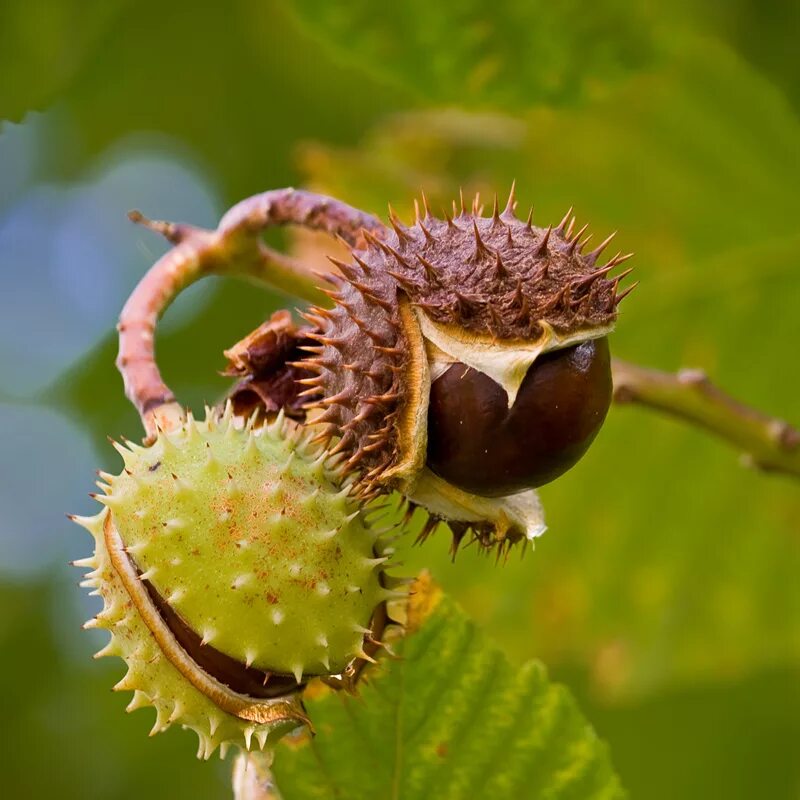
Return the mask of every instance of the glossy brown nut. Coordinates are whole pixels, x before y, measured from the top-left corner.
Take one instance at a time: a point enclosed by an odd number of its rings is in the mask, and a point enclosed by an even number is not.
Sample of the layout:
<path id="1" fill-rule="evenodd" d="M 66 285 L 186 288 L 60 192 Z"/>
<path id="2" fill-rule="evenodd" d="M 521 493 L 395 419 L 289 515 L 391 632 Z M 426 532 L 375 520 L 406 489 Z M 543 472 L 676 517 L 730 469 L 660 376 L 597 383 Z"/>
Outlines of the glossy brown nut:
<path id="1" fill-rule="evenodd" d="M 504 496 L 548 483 L 572 467 L 585 453 L 602 425 L 611 401 L 612 389 L 608 341 L 601 338 L 540 356 L 527 373 L 512 409 L 507 407 L 507 396 L 502 387 L 486 375 L 462 364 L 453 364 L 431 387 L 428 421 L 428 465 L 435 473 L 456 486 L 482 496 Z"/>

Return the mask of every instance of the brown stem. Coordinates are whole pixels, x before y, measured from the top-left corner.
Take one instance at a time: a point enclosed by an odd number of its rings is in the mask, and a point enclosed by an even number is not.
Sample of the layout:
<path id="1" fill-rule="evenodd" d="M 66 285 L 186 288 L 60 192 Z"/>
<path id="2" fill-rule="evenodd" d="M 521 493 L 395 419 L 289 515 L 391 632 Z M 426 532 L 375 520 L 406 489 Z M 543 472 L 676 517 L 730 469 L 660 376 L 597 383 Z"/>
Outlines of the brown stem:
<path id="1" fill-rule="evenodd" d="M 352 245 L 359 244 L 360 231 L 383 232 L 383 224 L 376 218 L 334 199 L 301 190 L 280 189 L 253 196 L 234 206 L 224 217 L 215 232 L 184 225 L 150 221 L 133 211 L 130 218 L 166 236 L 176 246 L 154 264 L 135 289 L 122 310 L 119 321 L 119 351 L 117 365 L 123 377 L 126 394 L 138 410 L 149 440 L 154 437 L 159 427 L 168 430 L 180 425 L 184 419 L 184 411 L 162 378 L 155 358 L 154 339 L 158 320 L 182 289 L 206 275 L 217 274 L 250 278 L 315 302 L 326 302 L 327 298 L 318 287 L 315 275 L 297 261 L 272 251 L 262 241 L 261 234 L 266 228 L 276 225 L 295 224 L 339 236 Z"/>
<path id="2" fill-rule="evenodd" d="M 636 403 L 665 413 L 706 429 L 743 451 L 746 464 L 766 471 L 782 473 L 800 479 L 800 432 L 788 423 L 740 403 L 719 389 L 700 370 L 682 370 L 675 374 L 642 367 L 614 358 L 612 367 L 615 401 L 619 403 Z"/>

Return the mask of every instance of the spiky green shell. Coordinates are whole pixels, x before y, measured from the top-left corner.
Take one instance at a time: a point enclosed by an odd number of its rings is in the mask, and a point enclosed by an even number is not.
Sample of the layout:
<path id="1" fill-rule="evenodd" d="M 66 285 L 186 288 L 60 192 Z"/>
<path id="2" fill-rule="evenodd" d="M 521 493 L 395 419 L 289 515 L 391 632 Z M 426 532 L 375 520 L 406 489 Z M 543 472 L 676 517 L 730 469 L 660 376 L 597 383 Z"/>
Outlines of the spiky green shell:
<path id="1" fill-rule="evenodd" d="M 326 468 L 326 457 L 276 433 L 274 425 L 247 432 L 230 425 L 205 422 L 186 427 L 177 434 L 162 434 L 152 447 L 127 450 L 124 472 L 112 482 L 110 495 L 104 498 L 130 555 L 155 589 L 206 643 L 241 662 L 270 672 L 312 674 L 339 672 L 361 651 L 364 630 L 381 597 L 372 535 L 345 489 L 337 487 L 335 474 Z"/>
<path id="2" fill-rule="evenodd" d="M 263 675 L 266 688 L 294 686 L 307 676 L 337 674 L 364 654 L 364 640 L 377 609 L 392 594 L 382 585 L 377 542 L 331 460 L 281 419 L 260 429 L 240 426 L 230 413 L 187 424 L 175 433 L 161 434 L 150 447 L 118 446 L 126 465 L 119 476 L 104 475 L 106 495 L 97 497 L 106 507 L 97 517 L 79 520 L 95 536 L 95 555 L 83 564 L 94 568 L 88 579 L 106 601 L 96 623 L 111 630 L 113 640 L 103 653 L 122 655 L 130 669 L 120 688 L 135 688 L 157 708 L 160 720 L 179 721 L 201 732 L 201 751 L 224 741 L 248 744 L 253 733 L 265 741 L 270 731 L 303 720 L 301 709 L 293 700 L 274 700 L 259 691 L 252 696 L 226 684 L 197 663 L 206 652 L 232 660 L 246 678 Z M 180 637 L 184 627 L 197 639 L 194 652 Z"/>

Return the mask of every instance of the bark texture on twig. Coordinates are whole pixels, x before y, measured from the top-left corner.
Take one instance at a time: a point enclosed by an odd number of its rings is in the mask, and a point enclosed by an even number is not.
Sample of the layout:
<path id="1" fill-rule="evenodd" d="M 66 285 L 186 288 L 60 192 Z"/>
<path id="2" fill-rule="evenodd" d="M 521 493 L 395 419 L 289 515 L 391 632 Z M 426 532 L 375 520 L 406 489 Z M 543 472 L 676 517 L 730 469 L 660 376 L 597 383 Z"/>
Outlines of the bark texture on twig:
<path id="1" fill-rule="evenodd" d="M 674 374 L 638 366 L 615 358 L 612 363 L 614 398 L 618 404 L 636 403 L 665 413 L 706 429 L 741 450 L 745 464 L 765 471 L 781 473 L 800 479 L 800 432 L 788 423 L 745 405 L 731 397 L 714 385 L 701 370 L 682 370 Z"/>

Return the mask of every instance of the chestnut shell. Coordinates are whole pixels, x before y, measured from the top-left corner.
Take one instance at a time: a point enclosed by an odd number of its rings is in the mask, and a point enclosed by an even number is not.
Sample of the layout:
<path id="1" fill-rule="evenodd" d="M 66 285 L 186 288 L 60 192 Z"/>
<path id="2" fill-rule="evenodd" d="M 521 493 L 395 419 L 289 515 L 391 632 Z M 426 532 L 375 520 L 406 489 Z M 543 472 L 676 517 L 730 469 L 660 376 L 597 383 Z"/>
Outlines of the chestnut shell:
<path id="1" fill-rule="evenodd" d="M 490 377 L 463 364 L 454 364 L 432 384 L 428 417 L 428 467 L 453 485 L 482 496 L 504 496 L 546 484 L 570 469 L 585 453 L 601 427 L 611 402 L 612 388 L 608 342 L 604 337 L 541 355 L 532 365 L 525 377 L 513 406 L 509 410 L 505 390 Z"/>
<path id="2" fill-rule="evenodd" d="M 297 680 L 292 676 L 263 672 L 253 667 L 249 667 L 208 644 L 202 645 L 201 639 L 158 593 L 149 581 L 143 580 L 150 597 L 162 618 L 183 649 L 196 664 L 207 673 L 236 692 L 254 698 L 268 698 L 288 694 L 298 688 Z"/>

